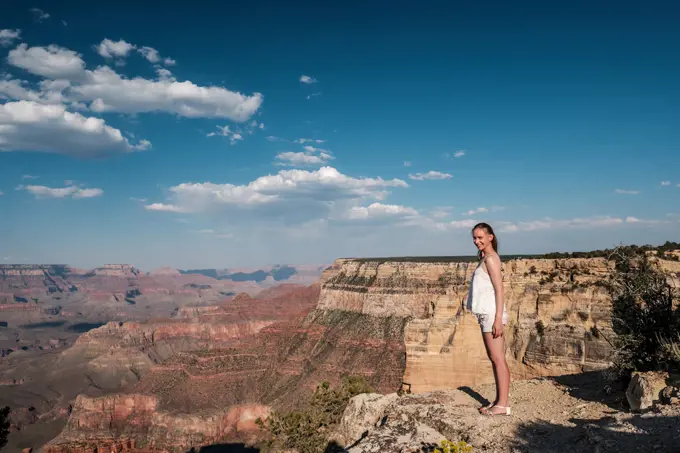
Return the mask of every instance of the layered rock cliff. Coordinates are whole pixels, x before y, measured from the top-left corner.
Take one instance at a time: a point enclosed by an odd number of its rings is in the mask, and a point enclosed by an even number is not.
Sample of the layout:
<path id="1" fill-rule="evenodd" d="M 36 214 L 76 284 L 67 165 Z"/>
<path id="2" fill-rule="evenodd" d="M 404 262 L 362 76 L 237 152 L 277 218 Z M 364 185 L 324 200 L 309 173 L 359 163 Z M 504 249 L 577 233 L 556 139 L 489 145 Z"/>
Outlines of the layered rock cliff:
<path id="1" fill-rule="evenodd" d="M 240 295 L 222 307 L 183 309 L 174 321 L 158 321 L 147 323 L 112 323 L 84 334 L 74 347 L 63 354 L 63 361 L 87 356 L 92 377 L 99 387 L 121 385 L 124 393 L 105 397 L 79 397 L 65 430 L 47 446 L 47 452 L 65 452 L 88 445 L 92 448 L 109 444 L 112 440 L 134 440 L 137 446 L 180 452 L 217 442 L 251 441 L 261 436 L 252 421 L 259 416 L 265 416 L 271 408 L 292 408 L 321 381 L 335 382 L 344 374 L 364 375 L 379 391 L 392 391 L 400 386 L 405 365 L 404 334 L 405 319 L 401 317 L 373 317 L 359 313 L 337 310 L 313 310 L 318 301 L 319 285 L 275 295 L 272 299 L 253 299 Z M 241 330 L 247 325 L 252 331 Z M 250 310 L 236 309 L 239 305 Z"/>
<path id="2" fill-rule="evenodd" d="M 492 382 L 493 377 L 476 318 L 465 310 L 469 282 L 477 263 L 440 259 L 409 258 L 404 260 L 376 259 L 339 259 L 324 273 L 318 308 L 347 310 L 374 316 L 400 316 L 409 320 L 405 330 L 406 365 L 404 380 L 414 392 L 426 391 Z M 503 272 L 505 299 L 510 319 L 506 327 L 507 356 L 514 376 L 520 378 L 571 373 L 608 367 L 611 354 L 611 300 L 604 286 L 614 264 L 599 258 L 586 259 L 514 259 L 503 263 Z M 661 261 L 662 266 L 672 275 L 680 270 L 677 262 Z"/>

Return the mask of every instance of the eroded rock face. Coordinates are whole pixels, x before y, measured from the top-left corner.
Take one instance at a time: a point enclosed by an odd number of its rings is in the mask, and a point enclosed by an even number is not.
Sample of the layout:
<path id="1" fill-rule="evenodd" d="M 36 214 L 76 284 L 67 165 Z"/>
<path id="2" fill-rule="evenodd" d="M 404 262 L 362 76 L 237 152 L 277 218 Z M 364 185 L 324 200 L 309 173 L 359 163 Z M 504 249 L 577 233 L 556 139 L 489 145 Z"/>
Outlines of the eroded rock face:
<path id="1" fill-rule="evenodd" d="M 66 428 L 50 445 L 63 450 L 70 445 L 97 445 L 98 439 L 135 439 L 137 447 L 154 448 L 184 453 L 191 447 L 199 448 L 211 443 L 251 441 L 261 435 L 255 428 L 254 421 L 258 416 L 266 416 L 268 410 L 292 408 L 321 381 L 337 382 L 343 374 L 364 375 L 377 391 L 387 392 L 396 390 L 401 382 L 405 367 L 404 330 L 406 319 L 399 317 L 377 317 L 341 310 L 312 310 L 318 301 L 319 287 L 317 285 L 284 294 L 268 300 L 242 297 L 230 304 L 213 309 L 186 310 L 175 322 L 109 324 L 82 336 L 76 347 L 64 354 L 91 354 L 91 370 L 95 363 L 101 373 L 94 373 L 99 382 L 110 376 L 126 380 L 125 392 L 110 398 L 80 399 Z M 243 326 L 266 321 L 270 315 L 279 319 L 253 332 L 243 331 Z M 233 309 L 243 303 L 244 311 Z"/>
<path id="2" fill-rule="evenodd" d="M 94 398 L 78 397 L 74 403 L 73 412 L 63 433 L 46 447 L 46 452 L 73 452 L 75 447 L 87 445 L 96 446 L 100 452 L 102 447 L 101 439 L 129 439 L 120 441 L 128 450 L 135 447 L 137 438 L 143 433 L 144 447 L 155 450 L 173 450 L 184 451 L 185 445 L 209 445 L 217 442 L 229 435 L 238 434 L 242 437 L 257 435 L 258 428 L 254 421 L 259 417 L 264 418 L 270 413 L 267 406 L 254 404 L 244 405 L 235 405 L 222 410 L 204 411 L 198 414 L 185 414 L 160 410 L 157 399 L 153 396 L 133 394 Z"/>
<path id="3" fill-rule="evenodd" d="M 419 392 L 492 382 L 493 377 L 476 318 L 464 310 L 469 282 L 477 262 L 455 262 L 443 260 L 427 262 L 415 258 L 403 261 L 340 259 L 325 272 L 318 308 L 348 310 L 376 316 L 400 316 L 410 319 L 404 333 L 407 356 L 404 381 L 410 384 L 412 391 Z M 603 284 L 611 273 L 614 263 L 595 258 L 591 259 L 516 259 L 503 262 L 505 300 L 510 318 L 505 330 L 508 360 L 515 378 L 562 374 L 601 369 L 609 365 L 612 351 L 610 343 L 613 333 L 611 327 L 611 300 Z M 662 266 L 672 273 L 677 272 L 677 263 L 664 261 Z"/>

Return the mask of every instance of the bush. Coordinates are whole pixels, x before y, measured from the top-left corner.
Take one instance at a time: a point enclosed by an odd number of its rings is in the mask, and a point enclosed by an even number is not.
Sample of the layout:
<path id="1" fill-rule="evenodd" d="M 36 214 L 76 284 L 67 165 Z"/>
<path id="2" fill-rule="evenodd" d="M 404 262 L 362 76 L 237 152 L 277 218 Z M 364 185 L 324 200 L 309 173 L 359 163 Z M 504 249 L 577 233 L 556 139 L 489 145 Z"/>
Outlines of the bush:
<path id="1" fill-rule="evenodd" d="M 349 401 L 352 397 L 362 393 L 369 393 L 373 391 L 363 377 L 350 376 L 342 379 L 341 385 L 337 388 L 332 388 L 326 381 L 318 386 L 307 403 L 303 404 L 300 409 L 285 413 L 272 412 L 265 422 L 259 419 L 255 423 L 270 433 L 270 439 L 266 447 L 273 451 L 292 449 L 296 450 L 300 453 L 323 453 L 327 446 L 329 433 L 334 426 L 338 424 Z"/>
<path id="2" fill-rule="evenodd" d="M 614 252 L 615 267 L 609 287 L 612 294 L 612 321 L 614 332 L 618 335 L 614 343 L 615 349 L 614 364 L 619 371 L 627 374 L 631 371 L 664 371 L 680 366 L 678 351 L 680 328 L 680 308 L 673 305 L 677 295 L 667 281 L 666 276 L 651 263 L 645 253 L 632 253 L 626 250 Z"/>
<path id="3" fill-rule="evenodd" d="M 7 443 L 10 426 L 10 412 L 11 412 L 9 407 L 5 406 L 4 408 L 0 409 L 0 451 Z"/>
<path id="4" fill-rule="evenodd" d="M 473 451 L 472 446 L 463 441 L 460 441 L 456 443 L 446 440 L 441 442 L 440 447 L 435 449 L 433 453 L 467 453 Z"/>

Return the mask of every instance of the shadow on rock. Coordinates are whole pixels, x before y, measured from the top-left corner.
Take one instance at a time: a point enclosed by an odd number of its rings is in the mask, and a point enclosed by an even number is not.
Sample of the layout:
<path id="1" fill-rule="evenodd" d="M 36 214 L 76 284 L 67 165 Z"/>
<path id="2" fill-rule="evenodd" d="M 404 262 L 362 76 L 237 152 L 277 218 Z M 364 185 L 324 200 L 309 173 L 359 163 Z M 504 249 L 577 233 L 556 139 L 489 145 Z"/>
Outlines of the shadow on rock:
<path id="1" fill-rule="evenodd" d="M 591 402 L 596 402 L 604 404 L 617 411 L 627 410 L 628 404 L 625 397 L 626 383 L 622 381 L 613 381 L 606 379 L 605 371 L 593 371 L 577 374 L 560 376 L 549 378 L 558 384 L 566 387 L 569 394 L 575 398 Z"/>
<path id="2" fill-rule="evenodd" d="M 638 416 L 620 421 L 614 417 L 591 420 L 585 419 L 569 419 L 574 426 L 555 425 L 548 422 L 540 422 L 526 423 L 519 426 L 511 447 L 524 452 L 564 453 L 567 446 L 569 451 L 630 452 L 680 453 L 680 416 L 669 416 L 655 415 L 646 417 Z"/>
<path id="3" fill-rule="evenodd" d="M 483 406 L 485 406 L 491 403 L 491 402 L 476 391 L 471 388 L 467 386 L 462 386 L 457 389 L 465 393 L 477 401 Z"/>

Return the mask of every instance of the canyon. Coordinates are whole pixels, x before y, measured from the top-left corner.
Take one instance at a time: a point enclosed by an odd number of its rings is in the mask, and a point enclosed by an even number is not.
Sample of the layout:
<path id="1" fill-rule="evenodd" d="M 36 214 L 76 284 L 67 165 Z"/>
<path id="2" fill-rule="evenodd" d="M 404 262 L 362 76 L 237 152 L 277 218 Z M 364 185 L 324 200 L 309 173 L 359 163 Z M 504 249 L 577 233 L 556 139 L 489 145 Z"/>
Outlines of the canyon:
<path id="1" fill-rule="evenodd" d="M 79 269 L 64 265 L 35 265 L 14 264 L 0 266 L 0 406 L 11 406 L 13 424 L 8 450 L 40 446 L 56 436 L 63 428 L 68 418 L 69 408 L 79 395 L 104 395 L 121 389 L 121 385 L 134 378 L 134 370 L 116 380 L 107 375 L 106 368 L 116 360 L 104 365 L 77 353 L 83 349 L 78 341 L 82 334 L 102 326 L 106 329 L 124 323 L 134 324 L 156 320 L 163 320 L 155 336 L 173 335 L 179 332 L 176 326 L 203 309 L 208 317 L 211 310 L 234 299 L 278 295 L 316 281 L 324 266 L 312 265 L 296 267 L 291 278 L 278 281 L 270 279 L 261 282 L 220 280 L 167 268 L 146 273 L 129 264 L 106 265 L 93 269 Z M 203 332 L 208 343 L 256 331 L 274 320 L 286 320 L 285 313 L 271 312 L 279 307 L 272 303 L 269 313 L 251 312 L 253 303 L 249 300 L 247 309 L 234 305 L 234 311 L 229 315 L 212 313 L 222 324 L 211 332 Z M 196 335 L 196 323 L 193 330 L 182 337 L 190 343 Z M 239 326 L 243 319 L 253 321 Z"/>
<path id="2" fill-rule="evenodd" d="M 64 429 L 43 448 L 47 453 L 79 452 L 99 446 L 126 444 L 129 448 L 185 453 L 189 448 L 232 442 L 255 444 L 262 436 L 253 420 L 275 410 L 293 409 L 320 381 L 337 382 L 342 375 L 363 375 L 380 394 L 403 390 L 418 393 L 488 385 L 493 379 L 475 317 L 465 311 L 467 285 L 476 264 L 455 258 L 339 259 L 326 269 L 317 284 L 276 286 L 253 297 L 243 294 L 212 304 L 179 308 L 168 317 L 129 322 L 111 322 L 81 335 L 71 347 L 54 355 L 55 376 L 66 376 L 76 368 L 88 376 L 90 387 L 76 395 L 66 395 L 42 419 L 60 420 Z M 605 285 L 614 264 L 600 258 L 528 259 L 517 258 L 503 262 L 506 301 L 510 318 L 506 328 L 507 356 L 515 379 L 575 374 L 608 368 L 612 350 L 611 303 Z M 678 287 L 680 262 L 655 259 Z M 18 368 L 2 377 L 6 380 L 17 379 L 25 379 Z"/>

